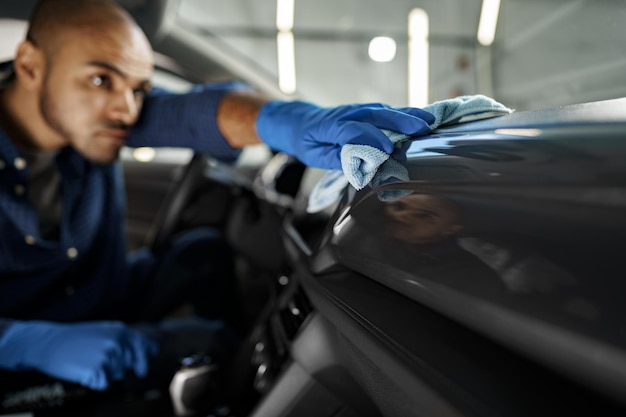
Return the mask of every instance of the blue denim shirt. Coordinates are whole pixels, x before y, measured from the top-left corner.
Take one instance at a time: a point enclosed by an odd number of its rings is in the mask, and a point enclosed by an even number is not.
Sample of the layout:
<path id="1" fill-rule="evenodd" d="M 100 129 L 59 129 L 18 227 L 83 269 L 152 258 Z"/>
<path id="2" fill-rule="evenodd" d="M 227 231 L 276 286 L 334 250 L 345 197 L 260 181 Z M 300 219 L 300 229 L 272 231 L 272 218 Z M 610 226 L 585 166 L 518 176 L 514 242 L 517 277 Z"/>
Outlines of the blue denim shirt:
<path id="1" fill-rule="evenodd" d="M 98 165 L 88 161 L 71 148 L 65 148 L 57 156 L 56 163 L 62 178 L 63 214 L 59 241 L 46 241 L 39 234 L 37 213 L 27 196 L 26 174 L 28 169 L 6 133 L 0 130 L 0 334 L 11 319 L 36 319 L 60 321 L 73 321 L 114 317 L 118 305 L 128 295 L 132 283 L 127 262 L 125 219 L 125 196 L 120 161 L 109 165 Z M 208 153 L 221 160 L 234 160 L 240 151 L 231 148 L 218 129 L 215 116 L 219 102 L 225 93 L 241 85 L 227 84 L 199 85 L 188 94 L 172 94 L 158 89 L 147 96 L 140 119 L 128 142 L 128 146 L 181 146 Z"/>

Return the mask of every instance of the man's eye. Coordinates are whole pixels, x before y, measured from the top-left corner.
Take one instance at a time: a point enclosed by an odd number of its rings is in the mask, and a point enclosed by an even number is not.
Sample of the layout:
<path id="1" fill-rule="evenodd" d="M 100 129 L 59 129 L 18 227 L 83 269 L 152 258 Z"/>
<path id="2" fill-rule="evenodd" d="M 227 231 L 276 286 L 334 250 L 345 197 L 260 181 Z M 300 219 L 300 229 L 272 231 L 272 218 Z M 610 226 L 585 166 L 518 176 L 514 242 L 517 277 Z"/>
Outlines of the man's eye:
<path id="1" fill-rule="evenodd" d="M 95 75 L 91 77 L 91 81 L 92 85 L 99 87 L 107 85 L 109 81 L 108 77 L 103 75 Z"/>
<path id="2" fill-rule="evenodd" d="M 137 98 L 144 98 L 147 93 L 147 92 L 145 89 L 141 88 L 139 89 L 137 89 L 133 90 L 134 96 Z"/>

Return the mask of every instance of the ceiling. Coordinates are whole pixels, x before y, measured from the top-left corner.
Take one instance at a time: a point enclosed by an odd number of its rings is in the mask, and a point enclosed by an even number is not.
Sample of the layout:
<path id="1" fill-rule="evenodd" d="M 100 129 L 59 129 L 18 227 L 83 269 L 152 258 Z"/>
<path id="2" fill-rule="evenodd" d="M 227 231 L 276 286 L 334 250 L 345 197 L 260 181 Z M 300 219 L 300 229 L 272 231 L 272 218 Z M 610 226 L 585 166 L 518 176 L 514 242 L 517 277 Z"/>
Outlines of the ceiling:
<path id="1" fill-rule="evenodd" d="M 626 96 L 626 8 L 623 0 L 502 0 L 494 43 L 489 46 L 480 45 L 476 38 L 483 0 L 295 0 L 292 32 L 295 43 L 294 62 L 297 88 L 294 94 L 285 94 L 278 87 L 276 0 L 119 0 L 132 11 L 151 38 L 155 49 L 165 55 L 175 56 L 178 63 L 199 80 L 241 79 L 277 97 L 305 98 L 326 105 L 357 101 L 380 101 L 395 105 L 406 105 L 408 101 L 408 14 L 415 8 L 422 8 L 428 14 L 428 98 L 430 102 L 464 94 L 487 94 L 513 108 L 527 109 Z M 395 40 L 397 47 L 395 58 L 389 62 L 373 62 L 368 55 L 369 41 L 376 36 L 386 36 Z M 0 14 L 10 17 L 25 17 L 34 0 L 3 0 L 0 4 Z M 5 22 L 0 24 L 0 37 L 7 43 L 13 29 Z"/>

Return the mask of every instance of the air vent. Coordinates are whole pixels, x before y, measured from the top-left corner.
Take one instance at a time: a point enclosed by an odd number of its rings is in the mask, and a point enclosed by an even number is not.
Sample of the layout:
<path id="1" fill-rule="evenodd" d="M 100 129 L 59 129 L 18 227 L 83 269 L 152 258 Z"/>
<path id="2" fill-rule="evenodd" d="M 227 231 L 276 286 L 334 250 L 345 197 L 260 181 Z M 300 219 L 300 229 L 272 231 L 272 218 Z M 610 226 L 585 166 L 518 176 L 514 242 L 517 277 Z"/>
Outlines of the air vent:
<path id="1" fill-rule="evenodd" d="M 312 305 L 301 288 L 298 288 L 287 302 L 285 307 L 279 311 L 283 328 L 289 340 L 293 339 L 304 322 L 312 310 Z"/>

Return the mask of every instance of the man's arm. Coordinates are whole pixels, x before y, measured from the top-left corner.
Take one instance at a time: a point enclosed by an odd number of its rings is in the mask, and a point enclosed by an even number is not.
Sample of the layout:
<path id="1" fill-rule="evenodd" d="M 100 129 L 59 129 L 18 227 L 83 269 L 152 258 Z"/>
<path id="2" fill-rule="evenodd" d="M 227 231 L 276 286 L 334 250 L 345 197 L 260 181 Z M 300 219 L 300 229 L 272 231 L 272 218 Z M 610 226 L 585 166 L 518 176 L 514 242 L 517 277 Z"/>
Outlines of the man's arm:
<path id="1" fill-rule="evenodd" d="M 233 148 L 242 148 L 248 145 L 254 145 L 262 142 L 258 135 L 256 128 L 256 121 L 260 110 L 263 105 L 270 100 L 258 93 L 250 91 L 238 91 L 234 90 L 224 95 L 218 107 L 217 114 L 217 124 L 224 137 Z"/>
<path id="2" fill-rule="evenodd" d="M 246 118 L 247 122 L 239 120 L 230 110 L 233 102 L 221 100 L 227 95 L 249 88 L 239 83 L 214 83 L 197 85 L 187 93 L 175 93 L 156 87 L 146 97 L 140 118 L 134 127 L 126 145 L 133 147 L 149 146 L 154 147 L 180 147 L 210 154 L 217 159 L 224 161 L 234 161 L 240 153 L 240 146 L 232 146 L 230 142 L 237 143 L 255 143 L 255 134 L 251 135 L 248 129 L 247 140 L 238 139 L 239 132 L 246 131 L 245 126 L 254 131 L 254 123 L 249 121 L 253 116 L 249 114 Z M 226 105 L 222 117 L 218 115 L 218 110 L 222 104 Z M 231 140 L 227 140 L 221 130 L 226 129 Z M 221 119 L 222 127 L 218 127 L 218 119 Z M 251 108 L 252 113 L 258 110 Z"/>
<path id="3" fill-rule="evenodd" d="M 422 135 L 430 132 L 430 125 L 435 119 L 432 114 L 418 108 L 396 108 L 377 103 L 367 104 L 352 104 L 333 107 L 321 107 L 310 102 L 269 100 L 240 84 L 225 83 L 198 85 L 188 93 L 176 94 L 158 90 L 147 97 L 141 116 L 128 142 L 128 146 L 169 146 L 188 147 L 200 152 L 207 152 L 221 160 L 234 160 L 243 146 L 263 142 L 274 150 L 284 152 L 297 158 L 306 165 L 326 169 L 341 169 L 340 152 L 344 144 L 369 145 L 391 155 L 395 146 L 380 129 L 388 130 L 408 135 Z"/>
<path id="4" fill-rule="evenodd" d="M 343 145 L 348 144 L 369 145 L 390 154 L 394 151 L 394 146 L 381 129 L 389 130 L 408 135 L 428 134 L 435 117 L 422 109 L 408 108 L 394 108 L 381 104 L 354 104 L 328 108 L 323 108 L 311 103 L 297 101 L 287 102 L 275 100 L 271 101 L 257 93 L 250 91 L 235 91 L 225 94 L 218 108 L 217 123 L 221 132 L 230 145 L 237 148 L 256 143 L 264 142 L 273 149 L 283 151 L 296 157 L 308 165 L 329 169 L 341 169 L 340 154 Z"/>

